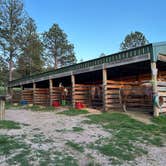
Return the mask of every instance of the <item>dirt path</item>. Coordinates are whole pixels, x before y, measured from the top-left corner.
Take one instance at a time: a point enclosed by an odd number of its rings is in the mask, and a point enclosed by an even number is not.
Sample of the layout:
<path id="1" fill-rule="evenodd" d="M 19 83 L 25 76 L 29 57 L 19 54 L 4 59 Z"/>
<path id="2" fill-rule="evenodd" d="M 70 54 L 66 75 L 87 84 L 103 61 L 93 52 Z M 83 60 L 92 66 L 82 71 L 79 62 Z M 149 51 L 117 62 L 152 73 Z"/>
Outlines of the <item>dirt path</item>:
<path id="1" fill-rule="evenodd" d="M 78 161 L 79 166 L 87 166 L 93 163 L 93 165 L 98 164 L 105 166 L 111 165 L 111 162 L 108 156 L 103 155 L 96 150 L 91 148 L 87 148 L 87 145 L 89 145 L 97 140 L 102 139 L 111 138 L 111 133 L 106 131 L 99 125 L 89 125 L 82 122 L 87 119 L 84 115 L 74 116 L 69 116 L 57 114 L 54 112 L 35 112 L 24 110 L 6 110 L 6 120 L 10 120 L 24 124 L 21 129 L 17 130 L 0 130 L 0 134 L 14 135 L 23 136 L 27 144 L 31 145 L 31 149 L 47 151 L 53 149 L 59 152 L 64 153 L 71 156 Z M 124 165 L 131 165 L 148 166 L 152 165 L 165 166 L 166 156 L 166 147 L 161 148 L 153 147 L 148 147 L 148 151 L 149 151 L 148 155 L 143 156 L 138 158 L 134 161 L 124 163 Z M 84 151 L 81 152 L 72 148 L 65 143 L 70 141 L 80 145 L 80 146 L 84 148 Z M 32 161 L 32 165 L 40 165 L 38 161 Z M 5 162 L 1 165 L 8 165 Z"/>

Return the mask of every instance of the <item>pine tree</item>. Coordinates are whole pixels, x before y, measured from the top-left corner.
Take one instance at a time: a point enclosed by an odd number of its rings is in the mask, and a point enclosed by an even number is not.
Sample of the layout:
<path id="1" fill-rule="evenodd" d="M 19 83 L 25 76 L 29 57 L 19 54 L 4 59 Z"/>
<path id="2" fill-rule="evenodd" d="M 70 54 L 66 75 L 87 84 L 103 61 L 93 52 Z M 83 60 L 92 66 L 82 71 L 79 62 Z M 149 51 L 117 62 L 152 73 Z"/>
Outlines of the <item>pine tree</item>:
<path id="1" fill-rule="evenodd" d="M 36 29 L 37 29 L 36 25 L 33 19 L 29 17 L 25 22 L 25 24 L 21 31 L 22 36 L 19 38 L 21 38 L 20 42 L 21 54 L 19 58 L 18 57 L 18 62 L 17 71 L 20 73 L 21 77 L 38 73 L 42 72 L 43 65 L 44 63 L 42 59 L 43 49 L 43 45 L 40 39 Z"/>
<path id="2" fill-rule="evenodd" d="M 123 42 L 121 43 L 120 48 L 121 50 L 125 50 L 137 47 L 148 44 L 149 43 L 148 41 L 142 32 L 134 31 L 136 32 L 132 32 L 126 36 Z"/>
<path id="3" fill-rule="evenodd" d="M 4 51 L 5 52 L 4 57 L 7 61 L 9 65 L 9 81 L 13 80 L 12 79 L 12 74 L 13 64 L 18 54 L 19 49 L 18 45 L 19 39 L 20 34 L 19 34 L 25 15 L 24 16 L 23 4 L 21 0 L 1 0 L 0 3 L 0 44 Z"/>
<path id="4" fill-rule="evenodd" d="M 45 57 L 50 63 L 53 62 L 54 68 L 55 69 L 57 69 L 59 67 L 66 66 L 71 64 L 76 63 L 76 58 L 74 54 L 74 46 L 68 42 L 67 37 L 67 36 L 59 26 L 58 24 L 53 24 L 53 25 L 49 30 L 49 31 L 44 33 L 43 36 L 43 42 L 45 46 L 46 50 L 46 57 Z"/>

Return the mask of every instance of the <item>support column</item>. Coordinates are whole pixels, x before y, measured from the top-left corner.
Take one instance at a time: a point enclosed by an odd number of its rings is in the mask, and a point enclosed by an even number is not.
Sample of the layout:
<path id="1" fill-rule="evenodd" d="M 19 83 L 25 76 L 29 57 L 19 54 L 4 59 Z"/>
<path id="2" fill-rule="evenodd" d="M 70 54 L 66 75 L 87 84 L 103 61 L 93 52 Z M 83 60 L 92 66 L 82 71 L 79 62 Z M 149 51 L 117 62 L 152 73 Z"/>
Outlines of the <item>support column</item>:
<path id="1" fill-rule="evenodd" d="M 156 62 L 151 62 L 151 70 L 152 84 L 152 89 L 153 93 L 152 91 L 153 95 L 153 113 L 155 117 L 158 117 L 159 115 L 159 107 L 158 109 L 154 101 L 154 97 L 157 96 L 158 96 L 157 81 L 157 74 L 158 70 L 157 72 Z"/>
<path id="2" fill-rule="evenodd" d="M 102 83 L 103 93 L 103 111 L 107 111 L 107 69 L 103 68 L 102 71 L 102 75 L 103 79 Z"/>
<path id="3" fill-rule="evenodd" d="M 72 73 L 71 77 L 72 91 L 72 105 L 74 109 L 75 106 L 75 77 Z"/>
<path id="4" fill-rule="evenodd" d="M 35 94 L 36 84 L 37 83 L 33 82 L 33 104 L 35 104 Z"/>
<path id="5" fill-rule="evenodd" d="M 21 100 L 23 100 L 23 85 L 20 86 L 21 90 Z"/>
<path id="6" fill-rule="evenodd" d="M 11 96 L 10 101 L 11 104 L 13 101 L 13 88 L 12 87 L 8 87 L 7 91 L 9 91 L 7 93 Z"/>
<path id="7" fill-rule="evenodd" d="M 50 102 L 50 106 L 52 106 L 52 102 L 53 102 L 52 98 L 53 90 L 53 80 L 51 79 L 49 79 L 49 94 Z"/>

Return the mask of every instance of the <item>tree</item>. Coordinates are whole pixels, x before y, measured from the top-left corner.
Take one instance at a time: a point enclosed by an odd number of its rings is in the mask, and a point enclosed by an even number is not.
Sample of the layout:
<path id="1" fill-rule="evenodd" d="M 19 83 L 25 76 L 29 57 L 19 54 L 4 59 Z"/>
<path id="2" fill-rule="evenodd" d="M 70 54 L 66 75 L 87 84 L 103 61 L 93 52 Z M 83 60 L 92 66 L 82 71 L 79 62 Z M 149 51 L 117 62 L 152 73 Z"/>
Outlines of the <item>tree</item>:
<path id="1" fill-rule="evenodd" d="M 101 53 L 99 56 L 99 57 L 103 57 L 107 55 L 105 53 Z"/>
<path id="2" fill-rule="evenodd" d="M 43 42 L 46 49 L 46 60 L 50 62 L 51 65 L 53 63 L 55 69 L 57 69 L 59 67 L 66 66 L 71 64 L 76 63 L 76 58 L 74 54 L 74 46 L 68 42 L 67 37 L 67 36 L 59 26 L 58 24 L 53 24 L 53 25 L 49 30 L 49 31 L 44 33 L 43 36 Z"/>
<path id="3" fill-rule="evenodd" d="M 123 42 L 121 43 L 120 48 L 121 50 L 125 50 L 141 46 L 149 43 L 148 41 L 142 32 L 134 31 L 136 32 L 132 32 L 126 36 Z"/>
<path id="4" fill-rule="evenodd" d="M 4 60 L 2 56 L 0 56 L 0 87 L 6 85 L 7 83 L 8 73 L 8 69 L 7 64 Z"/>
<path id="5" fill-rule="evenodd" d="M 20 40 L 21 38 L 20 43 L 21 54 L 17 62 L 18 63 L 17 70 L 20 74 L 22 77 L 36 73 L 42 72 L 43 65 L 44 63 L 42 59 L 43 49 L 43 45 L 36 30 L 37 28 L 35 23 L 33 19 L 29 17 L 30 18 L 27 18 L 23 27 L 21 30 L 20 35 L 21 33 Z"/>
<path id="6" fill-rule="evenodd" d="M 9 81 L 13 80 L 12 79 L 12 72 L 14 58 L 18 55 L 19 46 L 18 48 L 19 34 L 20 30 L 24 17 L 23 4 L 21 0 L 1 0 L 0 9 L 0 43 L 1 47 L 3 47 L 5 53 L 4 55 L 9 65 Z"/>

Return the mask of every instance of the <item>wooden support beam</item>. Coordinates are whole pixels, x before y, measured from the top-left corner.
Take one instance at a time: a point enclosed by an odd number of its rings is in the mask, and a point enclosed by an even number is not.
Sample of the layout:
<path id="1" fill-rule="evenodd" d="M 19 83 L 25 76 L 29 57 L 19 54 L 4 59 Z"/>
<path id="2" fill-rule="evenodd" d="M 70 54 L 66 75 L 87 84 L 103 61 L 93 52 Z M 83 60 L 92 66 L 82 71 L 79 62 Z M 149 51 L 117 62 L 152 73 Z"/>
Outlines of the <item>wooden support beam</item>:
<path id="1" fill-rule="evenodd" d="M 8 87 L 7 92 L 11 97 L 10 102 L 11 104 L 13 101 L 13 88 L 12 87 Z"/>
<path id="2" fill-rule="evenodd" d="M 5 100 L 4 100 L 0 98 L 0 120 L 5 120 Z"/>
<path id="3" fill-rule="evenodd" d="M 72 91 L 72 106 L 75 107 L 75 77 L 72 73 L 71 77 Z"/>
<path id="4" fill-rule="evenodd" d="M 152 83 L 153 97 L 153 100 L 154 98 L 156 96 L 158 96 L 157 81 L 157 74 L 158 70 L 157 72 L 156 62 L 151 62 L 151 71 Z M 158 117 L 159 115 L 159 110 L 160 112 L 159 107 L 158 109 L 154 101 L 154 100 L 153 101 L 153 113 L 155 117 Z"/>
<path id="5" fill-rule="evenodd" d="M 50 102 L 50 106 L 52 106 L 52 102 L 54 101 L 52 101 L 53 87 L 53 80 L 51 79 L 49 79 L 49 94 Z"/>
<path id="6" fill-rule="evenodd" d="M 102 71 L 103 80 L 102 84 L 103 88 L 103 111 L 107 111 L 107 93 L 106 95 L 107 89 L 107 69 L 104 68 Z"/>
<path id="7" fill-rule="evenodd" d="M 37 83 L 33 82 L 33 104 L 35 104 L 35 94 L 36 84 Z"/>
<path id="8" fill-rule="evenodd" d="M 22 85 L 20 86 L 21 90 L 21 100 L 23 100 L 23 91 L 24 87 Z"/>

